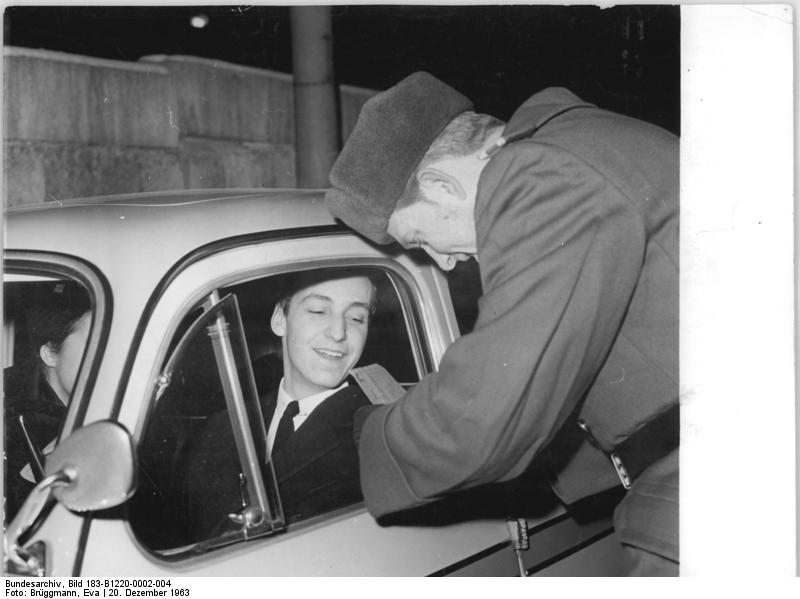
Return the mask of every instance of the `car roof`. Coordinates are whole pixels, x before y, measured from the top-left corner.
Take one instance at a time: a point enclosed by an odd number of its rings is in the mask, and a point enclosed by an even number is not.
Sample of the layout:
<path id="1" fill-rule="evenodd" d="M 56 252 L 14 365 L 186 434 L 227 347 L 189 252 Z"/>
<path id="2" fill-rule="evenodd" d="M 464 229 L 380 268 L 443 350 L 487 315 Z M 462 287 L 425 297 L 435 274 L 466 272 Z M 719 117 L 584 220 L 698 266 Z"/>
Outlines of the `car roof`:
<path id="1" fill-rule="evenodd" d="M 324 190 L 275 189 L 271 190 L 217 189 L 141 193 L 55 201 L 7 210 L 5 214 L 5 234 L 4 247 L 8 250 L 48 251 L 75 255 L 103 267 L 124 268 L 127 261 L 143 261 L 159 269 L 169 266 L 196 248 L 224 239 L 263 232 L 276 232 L 313 227 L 329 227 L 337 225 L 324 205 Z"/>

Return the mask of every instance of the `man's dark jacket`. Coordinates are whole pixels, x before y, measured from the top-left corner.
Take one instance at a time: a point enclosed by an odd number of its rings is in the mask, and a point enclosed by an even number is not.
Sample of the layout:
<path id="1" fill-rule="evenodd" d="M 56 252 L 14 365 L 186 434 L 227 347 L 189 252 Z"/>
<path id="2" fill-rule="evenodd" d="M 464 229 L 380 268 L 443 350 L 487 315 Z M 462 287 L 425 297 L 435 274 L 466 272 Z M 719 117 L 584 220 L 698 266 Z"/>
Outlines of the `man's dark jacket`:
<path id="1" fill-rule="evenodd" d="M 364 498 L 374 517 L 415 506 L 452 491 L 517 477 L 564 432 L 579 432 L 579 420 L 591 431 L 599 450 L 584 440 L 576 452 L 554 454 L 555 490 L 567 504 L 619 483 L 606 454 L 665 414 L 678 410 L 678 139 L 656 126 L 596 108 L 561 88 L 550 88 L 531 97 L 512 117 L 503 133 L 505 145 L 491 156 L 480 177 L 475 209 L 478 257 L 483 290 L 475 330 L 456 341 L 446 352 L 436 373 L 428 376 L 397 403 L 372 409 L 358 434 Z M 640 475 L 616 512 L 615 521 L 621 540 L 677 561 L 677 449 Z"/>
<path id="2" fill-rule="evenodd" d="M 351 384 L 324 400 L 308 417 L 283 446 L 273 452 L 272 459 L 286 522 L 299 520 L 362 500 L 359 482 L 358 457 L 353 437 L 353 414 L 359 408 L 370 404 L 358 385 Z M 222 411 L 211 416 L 203 430 L 188 449 L 187 481 L 185 494 L 188 541 L 204 540 L 232 528 L 227 515 L 241 512 L 246 496 L 241 490 L 239 461 L 227 411 Z M 265 430 L 268 430 L 277 399 L 277 391 L 261 397 L 261 407 L 265 420 Z"/>

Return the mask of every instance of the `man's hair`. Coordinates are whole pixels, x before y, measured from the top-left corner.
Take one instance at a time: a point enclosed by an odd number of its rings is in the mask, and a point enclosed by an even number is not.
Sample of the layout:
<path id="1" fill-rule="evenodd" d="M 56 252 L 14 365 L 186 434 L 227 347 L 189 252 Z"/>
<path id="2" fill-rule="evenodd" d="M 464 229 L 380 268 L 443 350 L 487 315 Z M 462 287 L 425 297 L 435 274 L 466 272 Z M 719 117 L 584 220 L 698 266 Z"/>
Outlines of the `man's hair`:
<path id="1" fill-rule="evenodd" d="M 417 180 L 417 174 L 431 164 L 447 158 L 468 156 L 481 150 L 492 133 L 505 125 L 502 121 L 489 115 L 478 113 L 471 111 L 465 111 L 456 116 L 434 140 L 418 165 L 407 181 L 405 188 L 398 201 L 395 210 L 411 205 L 424 198 Z"/>
<path id="2" fill-rule="evenodd" d="M 31 342 L 31 349 L 37 357 L 39 348 L 46 344 L 55 352 L 59 352 L 65 340 L 76 328 L 78 323 L 85 314 L 90 312 L 92 307 L 87 293 L 76 285 L 58 283 L 51 290 L 47 290 L 34 300 L 32 306 L 26 310 L 26 317 L 29 324 L 29 334 Z"/>
<path id="3" fill-rule="evenodd" d="M 29 299 L 31 306 L 25 310 L 25 319 L 28 324 L 29 349 L 20 369 L 22 376 L 27 380 L 25 392 L 28 397 L 39 397 L 44 372 L 46 367 L 40 356 L 40 348 L 46 344 L 54 353 L 59 353 L 67 337 L 75 331 L 80 320 L 86 315 L 92 313 L 92 302 L 86 290 L 77 284 L 59 282 L 51 287 L 40 289 Z"/>
<path id="4" fill-rule="evenodd" d="M 292 298 L 299 292 L 313 285 L 333 280 L 346 278 L 363 277 L 369 280 L 371 288 L 370 316 L 375 312 L 377 305 L 377 288 L 372 276 L 362 269 L 340 267 L 342 268 L 333 268 L 317 269 L 293 273 L 289 280 L 287 287 L 278 302 L 284 314 L 288 314 L 289 306 Z"/>

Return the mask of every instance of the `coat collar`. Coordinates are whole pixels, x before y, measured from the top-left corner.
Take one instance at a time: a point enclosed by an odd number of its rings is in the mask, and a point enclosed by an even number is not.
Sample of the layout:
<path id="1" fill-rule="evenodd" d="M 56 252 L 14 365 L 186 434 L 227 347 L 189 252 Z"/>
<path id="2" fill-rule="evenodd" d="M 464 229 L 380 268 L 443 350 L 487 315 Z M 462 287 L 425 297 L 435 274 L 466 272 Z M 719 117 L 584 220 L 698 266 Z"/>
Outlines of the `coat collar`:
<path id="1" fill-rule="evenodd" d="M 565 88 L 559 87 L 550 87 L 533 95 L 515 111 L 497 142 L 483 153 L 483 158 L 489 158 L 504 146 L 517 140 L 532 136 L 538 129 L 557 116 L 575 108 L 597 108 L 594 104 L 583 101 L 577 96 Z"/>
<path id="2" fill-rule="evenodd" d="M 347 381 L 349 385 L 332 394 L 323 400 L 311 413 L 307 418 L 310 419 L 321 409 L 325 406 L 327 407 L 322 415 L 335 427 L 347 422 L 339 422 L 343 416 L 340 410 L 330 409 L 332 404 L 327 401 L 334 397 L 348 397 L 363 393 L 352 377 L 347 377 Z M 265 430 L 269 431 L 278 401 L 278 390 L 276 389 L 265 394 L 260 397 L 261 408 L 265 426 Z M 347 393 L 348 389 L 352 392 Z"/>
<path id="3" fill-rule="evenodd" d="M 265 430 L 268 431 L 270 427 L 277 403 L 277 398 L 278 394 L 276 389 L 265 394 L 260 397 L 261 408 L 265 426 Z"/>

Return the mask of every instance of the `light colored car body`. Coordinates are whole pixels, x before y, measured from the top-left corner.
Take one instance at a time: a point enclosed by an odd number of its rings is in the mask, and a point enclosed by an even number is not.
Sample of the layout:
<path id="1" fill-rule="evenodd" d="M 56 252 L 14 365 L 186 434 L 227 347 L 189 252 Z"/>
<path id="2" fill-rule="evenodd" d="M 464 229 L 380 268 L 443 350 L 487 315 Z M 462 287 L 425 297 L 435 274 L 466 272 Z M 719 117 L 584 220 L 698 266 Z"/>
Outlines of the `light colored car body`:
<path id="1" fill-rule="evenodd" d="M 320 191 L 212 191 L 130 195 L 55 203 L 40 207 L 9 211 L 6 215 L 5 266 L 7 273 L 62 267 L 74 275 L 76 271 L 99 299 L 84 361 L 60 439 L 84 424 L 107 419 L 117 421 L 130 431 L 136 447 L 141 442 L 161 369 L 169 354 L 169 342 L 189 310 L 215 289 L 291 268 L 337 265 L 366 265 L 386 270 L 409 287 L 409 301 L 414 303 L 421 345 L 435 366 L 459 333 L 447 283 L 442 273 L 421 258 L 372 245 L 335 223 L 325 208 Z M 121 509 L 103 517 L 73 513 L 58 504 L 49 511 L 29 543 L 45 542 L 48 575 L 121 576 L 256 576 L 289 575 L 410 576 L 437 574 L 477 575 L 516 575 L 518 566 L 505 520 L 486 518 L 433 526 L 379 526 L 362 505 L 356 505 L 288 527 L 285 531 L 176 560 L 152 551 L 140 543 Z M 607 518 L 581 525 L 568 516 L 562 508 L 555 507 L 529 521 L 530 549 L 521 553 L 528 571 L 556 575 L 617 575 L 616 548 Z"/>

